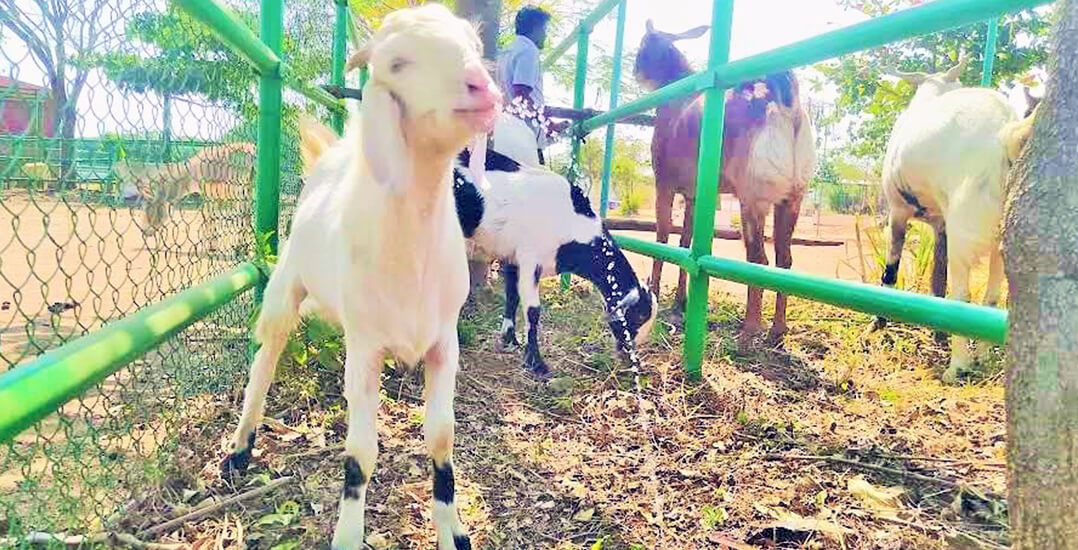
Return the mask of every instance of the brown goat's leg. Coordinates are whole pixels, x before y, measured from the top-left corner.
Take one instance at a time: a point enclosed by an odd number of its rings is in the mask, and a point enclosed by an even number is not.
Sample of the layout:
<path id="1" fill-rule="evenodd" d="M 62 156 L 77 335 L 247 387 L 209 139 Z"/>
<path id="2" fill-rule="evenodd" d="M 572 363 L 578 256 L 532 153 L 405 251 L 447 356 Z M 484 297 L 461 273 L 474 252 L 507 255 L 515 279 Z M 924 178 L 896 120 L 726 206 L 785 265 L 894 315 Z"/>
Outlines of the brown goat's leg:
<path id="1" fill-rule="evenodd" d="M 801 197 L 797 197 L 775 206 L 774 242 L 776 261 L 776 266 L 788 270 L 792 265 L 792 252 L 791 248 L 792 238 L 799 217 Z M 787 295 L 779 293 L 776 298 L 774 321 L 767 341 L 776 344 L 780 343 L 787 330 L 786 315 Z"/>
<path id="2" fill-rule="evenodd" d="M 767 265 L 768 261 L 765 248 L 764 227 L 767 211 L 753 205 L 742 204 L 741 209 L 742 234 L 745 247 L 747 260 L 752 263 Z M 749 286 L 747 294 L 746 315 L 739 344 L 740 349 L 744 350 L 751 346 L 752 340 L 761 330 L 761 324 L 762 288 Z"/>
<path id="3" fill-rule="evenodd" d="M 941 298 L 946 296 L 948 271 L 947 270 L 948 261 L 947 256 L 947 237 L 944 222 L 939 222 L 935 227 L 934 261 L 931 282 L 931 290 L 933 295 Z M 949 339 L 949 334 L 942 331 L 934 331 L 934 340 L 940 345 L 946 345 Z"/>
<path id="4" fill-rule="evenodd" d="M 665 245 L 668 241 L 672 220 L 673 192 L 665 189 L 660 188 L 657 192 L 655 205 L 656 211 L 656 241 Z M 651 292 L 657 297 L 661 296 L 660 289 L 661 275 L 663 264 L 661 260 L 655 259 L 653 263 L 653 269 L 650 281 Z"/>
<path id="5" fill-rule="evenodd" d="M 685 208 L 681 234 L 679 243 L 681 248 L 690 248 L 692 239 L 694 198 L 690 197 L 685 197 Z M 684 311 L 686 300 L 687 273 L 683 268 L 679 273 L 678 285 L 675 299 L 675 303 L 678 310 Z"/>

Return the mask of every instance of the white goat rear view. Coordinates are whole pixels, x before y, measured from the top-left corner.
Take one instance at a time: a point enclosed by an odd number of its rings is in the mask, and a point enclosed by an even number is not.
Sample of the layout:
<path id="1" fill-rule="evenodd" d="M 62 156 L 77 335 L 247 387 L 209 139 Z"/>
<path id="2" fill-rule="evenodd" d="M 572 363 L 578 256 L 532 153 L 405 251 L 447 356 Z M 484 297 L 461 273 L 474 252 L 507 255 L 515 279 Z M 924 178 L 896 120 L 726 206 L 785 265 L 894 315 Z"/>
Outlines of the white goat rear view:
<path id="1" fill-rule="evenodd" d="M 370 65 L 360 120 L 351 119 L 342 139 L 330 145 L 331 132 L 309 120 L 301 128 L 302 147 L 308 186 L 296 211 L 289 240 L 281 248 L 280 260 L 268 282 L 256 331 L 261 347 L 253 361 L 242 414 L 224 470 L 244 468 L 249 459 L 275 366 L 301 311 L 317 313 L 342 327 L 347 354 L 344 370 L 344 392 L 348 405 L 348 427 L 344 455 L 344 486 L 332 548 L 353 550 L 363 546 L 365 496 L 378 451 L 376 424 L 382 356 L 389 353 L 409 364 L 424 363 L 426 391 L 425 438 L 434 466 L 433 517 L 439 550 L 471 549 L 455 508 L 452 456 L 454 424 L 452 404 L 459 357 L 456 322 L 469 288 L 464 243 L 454 207 L 451 177 L 453 157 L 476 134 L 489 132 L 500 109 L 501 95 L 481 63 L 479 40 L 472 26 L 437 3 L 390 13 L 372 40 L 357 53 L 350 66 Z"/>
<path id="2" fill-rule="evenodd" d="M 939 74 L 899 73 L 901 77 L 918 87 L 910 104 L 897 120 L 891 135 L 883 165 L 883 188 L 888 203 L 891 244 L 882 280 L 883 285 L 893 286 L 896 282 L 908 221 L 912 218 L 921 219 L 934 228 L 936 235 L 932 293 L 943 297 L 950 276 L 950 299 L 970 301 L 969 275 L 974 263 L 985 254 L 989 254 L 989 277 L 984 303 L 994 307 L 999 300 L 1002 266 L 998 234 L 1006 178 L 1013 158 L 1010 151 L 1017 151 L 1028 137 L 1028 131 L 1015 131 L 1019 122 L 1017 114 L 1004 95 L 996 91 L 982 88 L 961 88 L 960 76 L 969 60 L 963 55 L 956 66 Z M 967 337 L 953 336 L 951 340 L 951 362 L 942 379 L 950 384 L 970 362 Z M 978 355 L 987 352 L 982 342 L 978 344 Z M 878 318 L 877 328 L 886 322 Z"/>

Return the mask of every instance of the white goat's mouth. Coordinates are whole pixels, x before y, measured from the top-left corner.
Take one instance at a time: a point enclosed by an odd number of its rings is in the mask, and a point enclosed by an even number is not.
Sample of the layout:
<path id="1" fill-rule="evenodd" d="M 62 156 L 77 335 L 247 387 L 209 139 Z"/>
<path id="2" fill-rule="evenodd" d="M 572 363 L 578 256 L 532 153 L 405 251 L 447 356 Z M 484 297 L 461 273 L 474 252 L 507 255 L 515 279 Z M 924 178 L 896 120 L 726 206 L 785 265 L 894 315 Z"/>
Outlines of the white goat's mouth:
<path id="1" fill-rule="evenodd" d="M 489 132 L 493 130 L 494 123 L 501 110 L 497 103 L 493 103 L 488 106 L 469 108 L 462 108 L 454 109 L 454 114 L 472 127 L 475 131 L 484 132 Z"/>

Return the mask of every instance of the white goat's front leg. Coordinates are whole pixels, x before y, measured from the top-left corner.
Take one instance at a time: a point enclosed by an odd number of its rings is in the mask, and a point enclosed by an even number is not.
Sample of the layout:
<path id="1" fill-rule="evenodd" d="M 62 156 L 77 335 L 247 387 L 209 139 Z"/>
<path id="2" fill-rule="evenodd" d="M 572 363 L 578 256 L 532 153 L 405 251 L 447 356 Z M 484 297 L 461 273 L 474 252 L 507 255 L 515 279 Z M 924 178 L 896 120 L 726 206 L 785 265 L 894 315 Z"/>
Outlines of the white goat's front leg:
<path id="1" fill-rule="evenodd" d="M 368 344 L 352 329 L 345 328 L 346 355 L 344 381 L 344 391 L 348 406 L 348 424 L 344 455 L 344 479 L 338 519 L 332 541 L 332 550 L 353 550 L 364 547 L 365 511 L 366 492 L 375 466 L 378 451 L 376 421 L 379 404 L 379 392 L 381 353 Z"/>
<path id="2" fill-rule="evenodd" d="M 1001 292 L 1001 285 L 1004 273 L 1002 253 L 998 245 L 993 247 L 992 251 L 989 257 L 989 270 L 986 290 L 984 298 L 984 305 L 991 307 L 997 307 Z M 981 341 L 977 341 L 975 349 L 975 359 L 982 363 L 988 359 L 990 354 L 990 347 L 988 343 Z"/>
<path id="3" fill-rule="evenodd" d="M 433 518 L 439 550 L 471 550 L 470 541 L 460 522 L 455 503 L 455 483 L 452 457 L 454 438 L 454 420 L 453 402 L 455 391 L 455 378 L 459 364 L 459 344 L 455 325 L 444 330 L 443 338 L 429 350 L 424 358 L 425 390 L 426 409 L 424 423 L 424 436 L 433 467 Z"/>
<path id="4" fill-rule="evenodd" d="M 550 377 L 550 371 L 539 351 L 538 339 L 538 332 L 540 316 L 540 302 L 538 284 L 540 274 L 539 267 L 536 263 L 527 261 L 518 261 L 518 285 L 519 297 L 526 312 L 527 328 L 527 343 L 525 344 L 524 367 L 542 380 Z"/>
<path id="5" fill-rule="evenodd" d="M 251 458 L 257 428 L 262 419 L 266 396 L 273 380 L 278 360 L 286 345 L 289 334 L 295 325 L 300 304 L 306 293 L 298 284 L 290 265 L 287 261 L 286 253 L 282 251 L 282 260 L 278 268 L 271 276 L 266 288 L 256 330 L 256 337 L 261 346 L 255 355 L 250 370 L 248 383 L 245 389 L 242 415 L 231 442 L 230 453 L 221 465 L 222 473 L 245 470 Z"/>

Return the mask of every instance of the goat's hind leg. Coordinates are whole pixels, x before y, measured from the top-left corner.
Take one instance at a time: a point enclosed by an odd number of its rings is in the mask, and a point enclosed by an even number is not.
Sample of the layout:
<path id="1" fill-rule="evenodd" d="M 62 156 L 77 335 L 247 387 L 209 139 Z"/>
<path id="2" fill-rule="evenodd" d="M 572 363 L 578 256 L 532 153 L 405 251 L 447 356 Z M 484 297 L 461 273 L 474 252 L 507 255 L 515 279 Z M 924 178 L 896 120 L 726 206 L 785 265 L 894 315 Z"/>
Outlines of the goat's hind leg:
<path id="1" fill-rule="evenodd" d="M 520 274 L 518 284 L 519 295 L 525 307 L 527 322 L 527 342 L 525 346 L 524 361 L 525 368 L 539 378 L 544 380 L 550 377 L 550 371 L 539 351 L 538 340 L 538 331 L 540 316 L 540 302 L 538 284 L 540 273 L 538 266 L 534 263 L 528 262 L 520 262 Z"/>
<path id="2" fill-rule="evenodd" d="M 885 267 L 881 279 L 882 286 L 893 288 L 896 284 L 909 220 L 912 214 L 904 209 L 896 209 L 893 205 L 888 219 L 891 236 Z M 879 330 L 886 326 L 888 321 L 885 317 L 877 316 L 872 330 Z"/>
<path id="3" fill-rule="evenodd" d="M 273 380 L 278 360 L 285 347 L 290 332 L 296 324 L 299 305 L 305 294 L 294 273 L 285 262 L 270 277 L 264 296 L 255 335 L 261 346 L 254 356 L 244 394 L 243 410 L 239 424 L 233 436 L 229 454 L 222 464 L 222 472 L 241 471 L 246 468 L 250 460 L 257 428 L 261 422 L 267 393 Z"/>
<path id="4" fill-rule="evenodd" d="M 1004 274 L 1002 252 L 997 244 L 993 249 L 989 257 L 989 270 L 987 284 L 984 299 L 984 306 L 997 307 L 1001 292 L 1001 285 Z M 990 346 L 987 342 L 981 341 L 976 341 L 974 359 L 982 364 L 990 358 Z"/>
<path id="5" fill-rule="evenodd" d="M 501 330 L 501 339 L 500 347 L 503 351 L 519 345 L 516 335 L 515 325 L 517 312 L 520 300 L 519 287 L 519 269 L 517 265 L 504 261 L 501 271 L 505 286 L 505 305 Z"/>
<path id="6" fill-rule="evenodd" d="M 797 197 L 775 206 L 774 240 L 776 266 L 788 270 L 792 265 L 792 239 L 800 213 L 801 197 Z M 780 344 L 787 330 L 786 316 L 787 294 L 777 293 L 773 324 L 768 336 L 768 341 L 773 344 Z"/>
<path id="7" fill-rule="evenodd" d="M 765 248 L 764 226 L 767 212 L 754 204 L 747 204 L 742 200 L 741 209 L 742 237 L 746 252 L 746 257 L 749 262 L 761 265 L 768 265 L 768 260 Z M 747 293 L 746 314 L 741 334 L 739 338 L 739 347 L 743 352 L 751 348 L 755 337 L 761 330 L 762 319 L 762 299 L 763 289 L 759 287 L 748 286 Z"/>
<path id="8" fill-rule="evenodd" d="M 455 483 L 452 456 L 454 437 L 454 419 L 453 402 L 455 390 L 455 378 L 459 363 L 459 345 L 455 327 L 448 327 L 442 339 L 426 353 L 424 364 L 426 409 L 424 423 L 424 433 L 426 444 L 432 460 L 433 472 L 433 518 L 439 550 L 470 550 L 472 545 L 459 519 L 455 502 Z"/>

